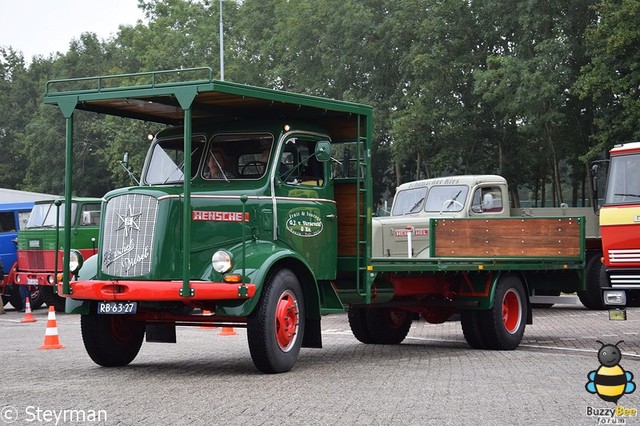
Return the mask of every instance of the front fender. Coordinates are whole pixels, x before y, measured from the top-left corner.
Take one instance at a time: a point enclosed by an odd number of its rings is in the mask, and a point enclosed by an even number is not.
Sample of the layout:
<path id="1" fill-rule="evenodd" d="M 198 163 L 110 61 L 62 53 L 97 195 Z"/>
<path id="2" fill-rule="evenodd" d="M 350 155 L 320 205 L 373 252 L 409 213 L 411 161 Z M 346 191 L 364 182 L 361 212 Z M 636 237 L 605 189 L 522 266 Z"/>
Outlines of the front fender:
<path id="1" fill-rule="evenodd" d="M 265 241 L 249 242 L 245 249 L 245 260 L 244 271 L 247 278 L 250 282 L 256 285 L 256 291 L 253 298 L 241 302 L 235 301 L 228 304 L 222 303 L 217 306 L 217 313 L 222 315 L 237 316 L 248 316 L 253 310 L 259 301 L 265 282 L 270 271 L 278 264 L 286 263 L 289 267 L 296 266 L 294 273 L 302 271 L 311 279 L 300 283 L 305 293 L 305 300 L 316 304 L 319 299 L 318 290 L 315 277 L 305 259 L 287 246 L 278 242 Z M 234 269 L 228 273 L 242 275 L 243 271 L 242 256 L 242 245 L 237 245 L 229 250 L 234 260 Z M 214 271 L 210 265 L 205 272 L 203 278 L 222 281 L 222 276 Z M 307 312 L 315 312 L 314 308 L 310 306 Z"/>
<path id="2" fill-rule="evenodd" d="M 78 272 L 77 277 L 78 280 L 92 280 L 96 278 L 98 265 L 98 255 L 96 254 L 83 261 L 82 266 Z M 65 303 L 65 313 L 82 314 L 88 314 L 90 301 L 83 301 L 74 299 L 67 297 Z"/>

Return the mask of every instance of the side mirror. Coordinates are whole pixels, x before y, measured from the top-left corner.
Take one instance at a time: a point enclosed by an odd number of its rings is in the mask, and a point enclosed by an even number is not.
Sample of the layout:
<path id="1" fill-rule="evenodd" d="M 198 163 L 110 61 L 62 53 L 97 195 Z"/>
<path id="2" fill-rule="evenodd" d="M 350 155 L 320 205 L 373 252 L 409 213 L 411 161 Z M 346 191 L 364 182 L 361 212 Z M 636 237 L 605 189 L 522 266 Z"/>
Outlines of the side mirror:
<path id="1" fill-rule="evenodd" d="M 125 152 L 123 157 L 122 164 L 125 168 L 128 168 L 128 164 L 129 156 L 128 152 Z"/>
<path id="2" fill-rule="evenodd" d="M 320 162 L 328 162 L 331 158 L 331 143 L 328 141 L 317 141 L 315 148 L 315 153 L 316 159 Z"/>

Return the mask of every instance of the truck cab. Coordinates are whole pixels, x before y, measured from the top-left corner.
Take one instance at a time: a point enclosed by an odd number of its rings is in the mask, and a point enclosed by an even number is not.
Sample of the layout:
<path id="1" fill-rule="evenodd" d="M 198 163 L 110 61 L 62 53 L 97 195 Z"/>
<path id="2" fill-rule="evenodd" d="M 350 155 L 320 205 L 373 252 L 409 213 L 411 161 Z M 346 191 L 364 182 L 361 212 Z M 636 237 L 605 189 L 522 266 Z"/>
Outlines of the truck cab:
<path id="1" fill-rule="evenodd" d="M 600 210 L 600 224 L 602 232 L 603 262 L 602 275 L 606 277 L 607 284 L 603 291 L 604 304 L 610 308 L 610 319 L 626 319 L 626 306 L 640 306 L 640 240 L 638 236 L 640 221 L 640 142 L 615 145 L 610 151 L 610 160 L 604 202 Z"/>

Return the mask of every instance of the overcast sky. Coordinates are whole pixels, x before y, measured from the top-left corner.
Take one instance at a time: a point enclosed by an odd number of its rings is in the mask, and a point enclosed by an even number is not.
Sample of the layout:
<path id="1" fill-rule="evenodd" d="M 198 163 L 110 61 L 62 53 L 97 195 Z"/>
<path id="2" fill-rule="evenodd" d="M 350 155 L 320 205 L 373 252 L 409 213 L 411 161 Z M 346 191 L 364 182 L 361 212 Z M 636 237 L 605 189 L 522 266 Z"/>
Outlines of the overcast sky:
<path id="1" fill-rule="evenodd" d="M 71 39 L 77 39 L 83 31 L 96 33 L 101 40 L 117 33 L 119 25 L 132 25 L 143 18 L 143 13 L 137 7 L 137 0 L 0 0 L 0 46 L 10 46 L 23 53 L 25 60 L 29 63 L 34 55 L 46 55 L 56 52 L 67 53 Z"/>

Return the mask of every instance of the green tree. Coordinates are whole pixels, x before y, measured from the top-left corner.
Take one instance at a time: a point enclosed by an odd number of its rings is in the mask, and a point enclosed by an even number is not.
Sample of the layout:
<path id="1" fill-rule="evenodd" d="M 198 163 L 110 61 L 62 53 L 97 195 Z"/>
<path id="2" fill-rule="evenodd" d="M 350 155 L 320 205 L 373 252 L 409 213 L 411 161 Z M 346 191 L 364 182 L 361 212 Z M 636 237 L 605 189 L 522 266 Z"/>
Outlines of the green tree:
<path id="1" fill-rule="evenodd" d="M 633 0 L 601 1 L 595 7 L 598 19 L 594 21 L 585 34 L 588 52 L 591 57 L 591 62 L 585 65 L 581 76 L 576 86 L 585 99 L 592 100 L 594 104 L 595 126 L 592 136 L 595 142 L 591 150 L 585 154 L 585 159 L 593 159 L 615 144 L 640 140 L 640 70 L 638 66 L 640 62 L 640 29 L 638 25 L 640 18 L 640 3 Z"/>
<path id="2" fill-rule="evenodd" d="M 25 170 L 28 164 L 28 158 L 22 154 L 22 142 L 25 131 L 31 117 L 38 106 L 41 95 L 37 92 L 39 88 L 36 83 L 30 79 L 22 54 L 10 48 L 0 47 L 0 144 L 2 148 L 2 156 L 0 156 L 0 187 L 13 189 L 21 188 L 25 174 Z"/>

